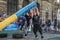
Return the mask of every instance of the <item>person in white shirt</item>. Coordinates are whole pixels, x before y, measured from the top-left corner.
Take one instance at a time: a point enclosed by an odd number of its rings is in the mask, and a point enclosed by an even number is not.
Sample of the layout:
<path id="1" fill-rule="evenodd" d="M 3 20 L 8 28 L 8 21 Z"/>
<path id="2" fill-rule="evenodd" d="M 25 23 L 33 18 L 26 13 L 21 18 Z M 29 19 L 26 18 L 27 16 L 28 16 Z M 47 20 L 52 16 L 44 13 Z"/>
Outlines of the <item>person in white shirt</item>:
<path id="1" fill-rule="evenodd" d="M 51 30 L 54 30 L 54 20 L 51 21 L 51 27 L 50 25 Z"/>

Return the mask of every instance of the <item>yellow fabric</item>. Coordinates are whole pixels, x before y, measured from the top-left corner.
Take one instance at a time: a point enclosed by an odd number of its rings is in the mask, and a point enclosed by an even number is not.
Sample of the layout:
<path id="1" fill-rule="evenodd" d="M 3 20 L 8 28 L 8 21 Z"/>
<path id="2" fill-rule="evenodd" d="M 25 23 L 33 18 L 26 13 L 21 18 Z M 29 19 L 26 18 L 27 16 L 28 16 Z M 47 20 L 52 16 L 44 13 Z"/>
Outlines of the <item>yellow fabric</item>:
<path id="1" fill-rule="evenodd" d="M 9 17 L 5 20 L 1 22 L 0 23 L 0 30 L 1 32 L 3 28 L 4 28 L 12 22 L 16 20 L 17 18 L 16 14 L 13 14 L 13 15 Z"/>

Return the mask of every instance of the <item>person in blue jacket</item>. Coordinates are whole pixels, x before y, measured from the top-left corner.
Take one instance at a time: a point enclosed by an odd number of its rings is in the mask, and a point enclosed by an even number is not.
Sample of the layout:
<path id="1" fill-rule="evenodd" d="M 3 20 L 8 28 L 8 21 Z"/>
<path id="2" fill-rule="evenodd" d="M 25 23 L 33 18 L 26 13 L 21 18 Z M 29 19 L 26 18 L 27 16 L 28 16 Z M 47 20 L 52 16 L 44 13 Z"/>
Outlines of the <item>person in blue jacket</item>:
<path id="1" fill-rule="evenodd" d="M 26 34 L 26 18 L 24 16 L 20 16 L 16 21 L 16 22 L 18 26 L 17 27 L 19 31 L 22 30 L 25 32 L 25 36 Z"/>

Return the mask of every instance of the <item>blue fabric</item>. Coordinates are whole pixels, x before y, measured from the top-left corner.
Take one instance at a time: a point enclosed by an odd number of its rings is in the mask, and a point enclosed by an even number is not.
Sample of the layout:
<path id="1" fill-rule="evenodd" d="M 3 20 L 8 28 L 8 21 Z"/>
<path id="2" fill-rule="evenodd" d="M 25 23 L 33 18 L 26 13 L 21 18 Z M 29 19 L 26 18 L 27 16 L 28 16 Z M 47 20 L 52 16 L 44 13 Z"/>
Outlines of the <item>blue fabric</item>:
<path id="1" fill-rule="evenodd" d="M 16 28 L 7 28 L 9 29 L 4 29 L 4 31 L 11 30 L 19 30 Z"/>
<path id="2" fill-rule="evenodd" d="M 17 30 L 17 24 L 13 23 L 9 25 L 4 28 L 3 30 Z"/>
<path id="3" fill-rule="evenodd" d="M 35 1 L 30 4 L 26 6 L 22 9 L 17 12 L 16 11 L 16 16 L 19 17 L 27 12 L 32 8 L 36 6 L 36 1 Z"/>

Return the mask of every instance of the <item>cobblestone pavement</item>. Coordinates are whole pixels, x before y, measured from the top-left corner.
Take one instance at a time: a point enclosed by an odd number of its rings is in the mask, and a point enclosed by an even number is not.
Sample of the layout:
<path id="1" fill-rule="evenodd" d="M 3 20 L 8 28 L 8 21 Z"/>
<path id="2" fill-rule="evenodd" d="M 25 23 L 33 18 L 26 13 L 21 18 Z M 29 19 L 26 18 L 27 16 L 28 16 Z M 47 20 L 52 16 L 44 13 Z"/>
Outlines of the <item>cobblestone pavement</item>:
<path id="1" fill-rule="evenodd" d="M 51 33 L 44 33 L 44 39 L 41 39 L 39 34 L 38 32 L 39 38 L 38 40 L 60 40 L 60 34 L 59 34 L 55 33 L 57 34 Z M 34 38 L 34 34 L 33 33 L 29 33 L 28 36 L 22 39 L 18 39 L 6 38 L 0 38 L 0 40 L 36 40 Z"/>

